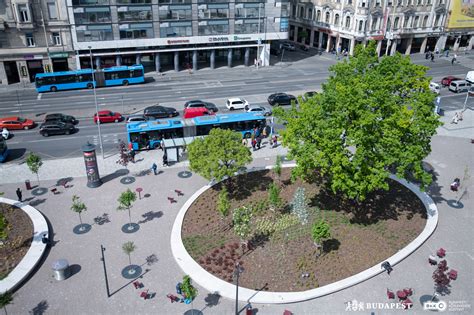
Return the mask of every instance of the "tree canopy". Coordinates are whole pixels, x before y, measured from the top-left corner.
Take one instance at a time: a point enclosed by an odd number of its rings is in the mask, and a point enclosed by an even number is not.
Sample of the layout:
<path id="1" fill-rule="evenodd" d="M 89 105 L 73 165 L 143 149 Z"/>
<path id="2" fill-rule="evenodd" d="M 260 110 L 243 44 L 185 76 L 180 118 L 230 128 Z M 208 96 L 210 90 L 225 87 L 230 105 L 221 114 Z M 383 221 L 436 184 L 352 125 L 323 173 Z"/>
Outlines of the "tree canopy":
<path id="1" fill-rule="evenodd" d="M 409 58 L 398 54 L 381 58 L 377 56 L 374 42 L 370 42 L 367 47 L 357 46 L 353 57 L 330 67 L 331 74 L 327 82 L 322 87 L 322 92 L 306 101 L 300 100 L 300 107 L 293 106 L 290 111 L 276 110 L 275 114 L 288 124 L 282 134 L 282 143 L 289 148 L 290 156 L 296 159 L 297 166 L 294 170 L 294 175 L 307 178 L 318 172 L 325 178 L 328 185 L 333 191 L 342 193 L 349 198 L 361 201 L 371 192 L 378 189 L 388 189 L 388 178 L 391 172 L 395 172 L 397 176 L 405 178 L 409 175 L 421 183 L 422 188 L 431 182 L 431 176 L 422 169 L 422 161 L 430 152 L 430 141 L 440 123 L 433 109 L 434 94 L 428 89 L 430 78 L 426 76 L 427 67 L 413 64 Z"/>
<path id="2" fill-rule="evenodd" d="M 212 180 L 221 181 L 226 176 L 230 177 L 241 168 L 252 161 L 251 153 L 248 147 L 242 145 L 242 137 L 240 133 L 229 130 L 216 128 L 211 130 L 209 136 L 202 139 L 195 139 L 188 147 L 190 165 L 190 169 L 196 172 L 208 180 Z"/>

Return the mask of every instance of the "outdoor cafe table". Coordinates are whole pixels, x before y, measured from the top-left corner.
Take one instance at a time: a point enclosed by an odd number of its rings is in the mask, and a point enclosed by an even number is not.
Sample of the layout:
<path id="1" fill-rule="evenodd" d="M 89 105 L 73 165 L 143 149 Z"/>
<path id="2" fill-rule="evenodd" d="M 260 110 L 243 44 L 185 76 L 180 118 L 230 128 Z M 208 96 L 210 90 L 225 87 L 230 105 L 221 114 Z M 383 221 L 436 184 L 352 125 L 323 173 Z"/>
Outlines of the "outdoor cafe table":
<path id="1" fill-rule="evenodd" d="M 398 290 L 400 291 L 396 291 L 398 292 L 396 293 L 398 298 L 401 300 L 403 300 L 407 298 L 407 294 L 402 290 Z"/>

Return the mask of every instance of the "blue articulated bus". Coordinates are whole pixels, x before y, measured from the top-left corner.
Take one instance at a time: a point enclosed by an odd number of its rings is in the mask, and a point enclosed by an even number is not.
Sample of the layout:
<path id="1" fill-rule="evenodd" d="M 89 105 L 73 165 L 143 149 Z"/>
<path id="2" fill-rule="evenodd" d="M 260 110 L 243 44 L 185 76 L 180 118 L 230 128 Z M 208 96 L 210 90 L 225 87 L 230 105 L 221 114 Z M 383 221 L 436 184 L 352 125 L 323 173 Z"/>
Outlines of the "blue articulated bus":
<path id="1" fill-rule="evenodd" d="M 94 84 L 98 87 L 124 85 L 143 83 L 145 82 L 144 73 L 144 69 L 142 65 L 136 65 L 132 66 L 124 66 L 93 70 L 91 69 L 85 69 L 70 71 L 47 73 L 38 73 L 35 78 L 35 84 L 38 92 L 54 92 L 62 90 L 93 88 Z M 94 73 L 95 81 L 93 81 L 92 70 Z"/>
<path id="2" fill-rule="evenodd" d="M 136 122 L 127 124 L 127 133 L 129 143 L 134 150 L 151 149 L 158 147 L 163 139 L 179 138 L 195 136 L 204 136 L 209 134 L 210 130 L 214 128 L 229 129 L 240 132 L 243 137 L 250 137 L 254 128 L 264 128 L 266 125 L 266 118 L 260 113 L 239 113 L 237 114 L 221 114 L 206 116 L 202 116 L 189 119 L 168 119 L 154 120 L 143 122 Z"/>
<path id="3" fill-rule="evenodd" d="M 6 140 L 2 137 L 0 135 L 0 163 L 5 162 L 8 156 L 8 148 L 6 142 Z"/>

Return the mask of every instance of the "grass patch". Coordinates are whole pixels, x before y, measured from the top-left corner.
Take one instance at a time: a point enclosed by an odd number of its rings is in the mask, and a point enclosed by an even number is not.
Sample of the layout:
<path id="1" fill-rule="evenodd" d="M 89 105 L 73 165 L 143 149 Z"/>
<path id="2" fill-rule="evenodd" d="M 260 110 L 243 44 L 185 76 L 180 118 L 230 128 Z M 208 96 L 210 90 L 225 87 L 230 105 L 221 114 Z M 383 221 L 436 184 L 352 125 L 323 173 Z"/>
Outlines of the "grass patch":
<path id="1" fill-rule="evenodd" d="M 225 245 L 227 239 L 223 238 L 217 238 L 212 236 L 194 235 L 196 236 L 191 236 L 183 238 L 183 243 L 186 249 L 195 260 L 204 255 L 212 249 L 218 247 Z"/>

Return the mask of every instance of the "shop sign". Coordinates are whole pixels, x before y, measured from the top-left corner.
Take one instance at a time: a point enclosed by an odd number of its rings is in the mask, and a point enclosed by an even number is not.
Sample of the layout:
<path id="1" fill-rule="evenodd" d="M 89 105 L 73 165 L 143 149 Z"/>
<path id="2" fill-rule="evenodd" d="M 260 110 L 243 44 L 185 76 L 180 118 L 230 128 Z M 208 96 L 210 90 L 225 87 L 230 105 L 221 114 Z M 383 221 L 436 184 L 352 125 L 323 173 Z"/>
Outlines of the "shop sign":
<path id="1" fill-rule="evenodd" d="M 236 41 L 240 41 L 249 40 L 253 39 L 250 37 L 246 37 L 234 36 L 233 40 Z"/>
<path id="2" fill-rule="evenodd" d="M 187 40 L 167 40 L 167 43 L 170 44 L 183 44 L 188 43 L 191 41 Z"/>
<path id="3" fill-rule="evenodd" d="M 209 37 L 209 42 L 222 42 L 229 41 L 229 37 L 222 36 L 220 37 Z"/>
<path id="4" fill-rule="evenodd" d="M 52 58 L 67 58 L 69 57 L 68 53 L 51 53 L 48 55 Z"/>

